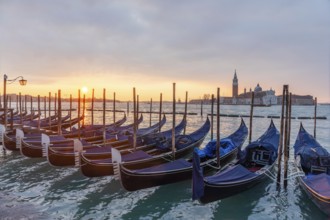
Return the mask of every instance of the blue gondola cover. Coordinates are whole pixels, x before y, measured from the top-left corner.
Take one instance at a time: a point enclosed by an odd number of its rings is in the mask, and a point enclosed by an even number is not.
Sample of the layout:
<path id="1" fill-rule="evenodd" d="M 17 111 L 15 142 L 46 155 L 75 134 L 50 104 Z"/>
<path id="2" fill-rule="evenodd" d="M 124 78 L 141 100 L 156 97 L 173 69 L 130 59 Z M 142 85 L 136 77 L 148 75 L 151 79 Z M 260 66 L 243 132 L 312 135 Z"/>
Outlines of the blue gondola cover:
<path id="1" fill-rule="evenodd" d="M 251 172 L 241 165 L 239 164 L 234 166 L 233 166 L 221 172 L 219 172 L 216 174 L 205 178 L 205 181 L 212 184 L 216 184 L 230 182 L 241 181 L 255 177 L 257 174 Z"/>
<path id="2" fill-rule="evenodd" d="M 193 155 L 193 171 L 192 190 L 192 199 L 195 200 L 201 198 L 204 194 L 204 185 L 203 174 L 203 170 L 200 166 L 200 159 L 196 150 L 194 150 Z M 195 149 L 197 149 L 196 147 Z"/>
<path id="3" fill-rule="evenodd" d="M 330 156 L 326 149 L 325 149 L 301 126 L 300 130 L 297 137 L 296 141 L 294 145 L 295 156 L 300 155 L 301 159 L 301 163 L 302 167 L 309 170 L 313 165 L 318 166 L 320 166 L 319 162 L 319 158 L 322 157 L 328 157 Z"/>
<path id="4" fill-rule="evenodd" d="M 325 173 L 321 173 L 323 174 L 313 175 L 308 175 L 303 179 L 308 186 L 318 193 L 324 196 L 330 196 L 330 176 Z"/>

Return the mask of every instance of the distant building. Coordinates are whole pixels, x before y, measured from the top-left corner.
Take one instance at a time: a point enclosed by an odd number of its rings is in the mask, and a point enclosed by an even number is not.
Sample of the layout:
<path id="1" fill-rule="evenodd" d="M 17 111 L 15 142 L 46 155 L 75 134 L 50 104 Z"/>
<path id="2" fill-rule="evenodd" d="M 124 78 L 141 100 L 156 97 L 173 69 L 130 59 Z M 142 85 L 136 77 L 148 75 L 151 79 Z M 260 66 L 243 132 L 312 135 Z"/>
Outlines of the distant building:
<path id="1" fill-rule="evenodd" d="M 251 104 L 252 91 L 251 87 L 249 92 L 246 92 L 246 88 L 244 88 L 244 93 L 240 94 L 238 94 L 238 80 L 236 70 L 235 70 L 232 87 L 232 97 L 224 97 L 223 102 L 224 100 L 224 104 Z M 277 98 L 275 95 L 275 91 L 271 89 L 269 90 L 263 91 L 259 84 L 260 83 L 258 83 L 254 90 L 254 103 L 257 105 L 272 105 L 277 104 Z"/>
<path id="2" fill-rule="evenodd" d="M 235 105 L 250 105 L 252 96 L 252 89 L 250 88 L 248 93 L 245 87 L 244 89 L 244 93 L 238 94 L 238 79 L 236 70 L 235 68 L 234 76 L 232 84 L 232 97 L 220 97 L 220 104 Z M 272 88 L 269 90 L 263 90 L 259 83 L 254 89 L 254 105 L 266 106 L 273 105 L 282 104 L 282 95 L 276 97 L 275 92 Z M 292 105 L 313 105 L 314 103 L 313 97 L 309 95 L 302 96 L 296 95 L 292 95 Z M 202 100 L 200 99 L 190 100 L 189 104 L 190 103 L 200 104 Z M 204 97 L 203 102 L 205 104 L 211 103 L 211 99 Z"/>
<path id="3" fill-rule="evenodd" d="M 232 93 L 232 98 L 238 97 L 238 81 L 236 71 L 235 69 L 234 79 L 233 77 Z"/>
<path id="4" fill-rule="evenodd" d="M 274 105 L 278 103 L 277 101 L 277 97 L 275 95 L 275 90 L 270 89 L 270 90 L 263 91 L 259 84 L 260 83 L 258 83 L 254 90 L 254 104 L 257 105 L 263 105 L 265 106 L 270 105 Z M 246 92 L 246 89 L 244 89 L 244 93 L 240 94 L 237 99 L 237 104 L 251 104 L 252 91 L 250 88 L 250 92 Z"/>
<path id="5" fill-rule="evenodd" d="M 314 101 L 313 96 L 309 95 L 298 95 L 292 94 L 291 97 L 292 105 L 314 105 Z M 282 95 L 278 96 L 277 95 L 278 104 L 282 105 Z"/>

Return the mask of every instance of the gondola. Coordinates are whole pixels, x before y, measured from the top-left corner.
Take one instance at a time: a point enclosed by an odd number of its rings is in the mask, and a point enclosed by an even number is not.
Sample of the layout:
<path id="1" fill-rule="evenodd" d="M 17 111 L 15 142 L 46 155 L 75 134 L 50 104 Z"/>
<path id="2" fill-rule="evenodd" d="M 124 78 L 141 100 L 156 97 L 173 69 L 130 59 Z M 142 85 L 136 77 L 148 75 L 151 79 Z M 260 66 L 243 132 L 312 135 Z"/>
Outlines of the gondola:
<path id="1" fill-rule="evenodd" d="M 160 141 L 150 145 L 144 145 L 138 148 L 134 151 L 130 151 L 120 152 L 114 148 L 111 148 L 111 156 L 107 159 L 87 159 L 82 153 L 81 158 L 81 170 L 84 175 L 90 177 L 113 175 L 115 174 L 115 170 L 118 171 L 118 162 L 120 161 L 128 163 L 133 162 L 138 165 L 139 164 L 154 164 L 163 159 L 166 158 L 169 160 L 173 160 L 173 157 L 170 146 L 171 138 L 167 138 L 163 141 Z M 176 136 L 176 151 L 175 155 L 177 159 L 190 153 L 195 146 L 199 146 L 203 141 L 210 128 L 210 122 L 208 118 L 205 123 L 196 131 L 188 135 L 180 135 Z M 163 149 L 159 149 L 160 146 Z"/>
<path id="2" fill-rule="evenodd" d="M 177 182 L 192 178 L 192 158 L 188 159 L 181 158 L 176 160 L 169 161 L 165 158 L 152 164 L 148 163 L 137 164 L 134 162 L 124 163 L 126 162 L 120 163 L 120 176 L 121 184 L 126 190 L 131 191 Z M 238 129 L 232 134 L 225 138 L 221 139 L 220 143 L 221 147 L 221 159 L 222 164 L 226 164 L 236 157 L 236 155 L 239 149 L 243 144 L 248 134 L 248 130 L 243 120 L 241 120 L 241 123 Z M 216 149 L 215 150 L 216 141 L 212 140 L 202 149 L 197 150 L 201 156 L 203 161 L 201 165 L 205 169 L 216 166 L 217 158 L 215 153 Z"/>
<path id="3" fill-rule="evenodd" d="M 326 214 L 330 217 L 330 155 L 328 151 L 324 148 L 315 140 L 313 136 L 308 133 L 301 123 L 300 129 L 295 142 L 294 147 L 295 163 L 294 163 L 297 173 L 297 179 L 301 187 L 316 206 Z"/>
<path id="4" fill-rule="evenodd" d="M 200 163 L 200 159 L 197 153 L 194 151 L 194 164 L 192 186 L 192 199 L 197 199 L 202 203 L 207 203 L 226 198 L 244 191 L 256 185 L 268 177 L 267 177 L 274 167 L 277 159 L 277 152 L 279 141 L 279 133 L 274 124 L 272 120 L 270 125 L 266 132 L 257 140 L 247 145 L 243 151 L 239 153 L 237 162 L 230 164 L 214 174 L 203 178 L 203 172 Z"/>
<path id="5" fill-rule="evenodd" d="M 98 145 L 96 146 L 84 140 L 80 141 L 75 139 L 72 143 L 67 146 L 58 145 L 54 145 L 50 146 L 46 149 L 46 153 L 47 159 L 50 164 L 54 166 L 70 166 L 79 165 L 79 152 L 89 150 L 87 149 L 101 148 L 108 147 L 106 146 L 102 146 Z M 166 119 L 165 114 L 163 118 L 160 123 L 156 123 L 150 127 L 138 129 L 137 134 L 141 137 L 155 132 L 166 123 Z M 129 141 L 131 135 L 119 135 L 110 133 L 110 138 L 108 137 L 107 143 L 108 145 L 113 142 L 117 142 L 117 147 L 122 146 L 125 141 Z M 123 144 L 118 144 L 119 141 Z"/>
<path id="6" fill-rule="evenodd" d="M 127 117 L 125 113 L 124 115 L 125 116 L 121 119 L 110 124 L 103 125 L 97 124 L 89 125 L 85 125 L 78 129 L 74 127 L 71 128 L 70 131 L 65 131 L 63 132 L 63 136 L 67 138 L 76 138 L 81 137 L 85 138 L 90 137 L 94 137 L 98 135 L 103 135 L 103 129 L 106 129 L 107 131 L 111 129 L 113 130 L 117 129 L 121 126 L 127 121 Z M 143 116 L 142 119 L 143 121 Z"/>
<path id="7" fill-rule="evenodd" d="M 41 133 L 36 134 L 32 135 L 26 134 L 20 129 L 16 129 L 16 139 L 21 139 L 17 141 L 19 146 L 15 146 L 17 150 L 20 150 L 21 154 L 27 157 L 43 157 L 42 148 L 42 137 Z M 62 147 L 67 146 L 73 147 L 73 141 L 69 138 L 77 137 L 79 133 L 74 130 L 71 134 L 67 133 L 62 135 L 58 135 L 55 131 L 53 134 L 44 132 L 46 134 L 50 136 L 50 144 L 61 144 Z M 80 137 L 84 139 L 86 135 L 89 139 L 92 132 L 96 133 L 100 129 L 98 124 L 96 126 L 96 130 L 92 130 L 90 126 L 84 128 L 80 130 Z M 116 126 L 125 122 L 126 120 L 126 115 L 121 119 L 113 123 L 105 126 L 109 127 Z"/>
<path id="8" fill-rule="evenodd" d="M 32 122 L 33 126 L 21 125 L 17 125 L 16 128 L 20 129 L 24 132 L 25 136 L 25 138 L 31 138 L 31 136 L 34 140 L 38 135 L 41 139 L 41 134 L 43 133 L 49 135 L 56 135 L 58 130 L 58 121 L 55 117 L 55 119 L 51 120 L 50 124 L 43 119 L 40 121 L 43 123 L 39 123 L 34 120 Z M 19 151 L 20 149 L 16 146 L 17 144 L 16 136 L 17 138 L 16 130 L 11 130 L 4 132 L 3 141 L 3 143 L 4 147 L 8 150 L 15 151 Z M 83 119 L 83 117 L 71 119 L 72 120 L 67 120 L 71 117 L 68 114 L 67 116 L 61 118 L 62 125 L 61 123 L 61 129 L 65 129 L 78 123 L 78 121 Z M 0 128 L 2 130 L 5 128 Z M 38 125 L 35 124 L 37 123 Z"/>
<path id="9" fill-rule="evenodd" d="M 132 123 L 127 125 L 115 126 L 116 127 L 110 126 L 106 127 L 106 134 L 105 139 L 107 140 L 104 140 L 103 128 L 100 129 L 93 133 L 92 135 L 90 134 L 86 136 L 86 133 L 82 132 L 81 134 L 85 135 L 84 136 L 84 140 L 85 140 L 90 143 L 97 144 L 109 142 L 112 142 L 114 135 L 121 135 L 132 130 L 134 125 L 134 123 Z M 137 122 L 138 125 L 142 123 L 144 119 L 142 114 L 141 114 Z M 167 120 L 163 118 L 164 119 L 160 122 L 162 123 L 165 123 L 166 121 Z M 75 135 L 77 135 L 77 132 L 79 131 L 76 131 Z M 66 137 L 68 136 L 66 135 L 65 135 Z"/>

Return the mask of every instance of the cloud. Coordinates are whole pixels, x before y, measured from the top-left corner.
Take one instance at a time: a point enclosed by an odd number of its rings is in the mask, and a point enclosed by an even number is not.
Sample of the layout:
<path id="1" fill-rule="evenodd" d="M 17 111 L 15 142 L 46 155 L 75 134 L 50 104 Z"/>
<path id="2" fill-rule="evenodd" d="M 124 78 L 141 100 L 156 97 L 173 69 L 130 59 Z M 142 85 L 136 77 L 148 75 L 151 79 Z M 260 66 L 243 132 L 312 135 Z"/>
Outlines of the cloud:
<path id="1" fill-rule="evenodd" d="M 311 94 L 330 100 L 330 97 L 318 92 L 319 88 L 329 91 L 329 81 L 323 80 L 329 77 L 329 48 L 330 30 L 329 1 L 323 0 L 317 2 L 305 1 L 274 1 L 210 0 L 202 1 L 192 0 L 147 1 L 143 0 L 133 1 L 91 1 L 87 0 L 65 1 L 33 0 L 28 2 L 20 0 L 0 2 L 0 26 L 2 30 L 0 37 L 0 72 L 25 72 L 41 83 L 53 78 L 60 82 L 65 77 L 79 75 L 86 77 L 91 75 L 107 79 L 111 75 L 118 74 L 133 77 L 138 76 L 142 79 L 150 77 L 155 80 L 182 81 L 188 80 L 208 84 L 212 87 L 221 83 L 231 84 L 234 69 L 238 69 L 240 83 L 242 87 L 253 87 L 259 82 L 266 88 L 279 88 L 285 83 L 302 84 L 297 87 L 298 92 L 304 91 L 304 87 L 309 84 Z M 302 81 L 297 83 L 297 77 Z"/>

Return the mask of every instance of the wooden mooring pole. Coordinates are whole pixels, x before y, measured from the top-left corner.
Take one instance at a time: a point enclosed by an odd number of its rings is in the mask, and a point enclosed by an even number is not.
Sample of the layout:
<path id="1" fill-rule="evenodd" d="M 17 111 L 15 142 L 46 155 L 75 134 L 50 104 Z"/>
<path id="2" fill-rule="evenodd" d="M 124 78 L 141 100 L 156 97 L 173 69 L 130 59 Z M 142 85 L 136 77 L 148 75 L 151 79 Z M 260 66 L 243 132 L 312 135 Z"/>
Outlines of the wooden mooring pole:
<path id="1" fill-rule="evenodd" d="M 70 94 L 70 104 L 69 115 L 70 119 L 69 117 L 70 123 L 70 131 L 72 131 L 72 121 L 71 123 L 72 115 L 72 94 Z"/>
<path id="2" fill-rule="evenodd" d="M 221 164 L 220 163 L 220 88 L 217 88 L 217 109 L 216 122 L 217 120 L 216 131 L 217 139 L 216 144 L 216 148 L 217 164 L 218 168 L 220 168 Z"/>
<path id="3" fill-rule="evenodd" d="M 254 100 L 254 91 L 252 91 L 251 102 L 250 112 L 250 116 L 249 131 L 249 144 L 251 143 L 252 137 L 253 121 L 253 116 Z"/>
<path id="4" fill-rule="evenodd" d="M 82 127 L 86 126 L 85 125 L 85 99 L 86 101 L 85 96 L 86 95 L 84 92 L 83 97 L 83 110 L 82 114 L 83 118 L 82 123 Z"/>
<path id="5" fill-rule="evenodd" d="M 284 188 L 287 188 L 287 184 L 288 168 L 289 150 L 289 129 L 289 120 L 290 122 L 289 113 L 290 108 L 289 105 L 290 105 L 289 100 L 289 96 L 288 92 L 289 88 L 288 86 L 287 89 L 285 97 L 286 108 L 285 109 L 285 119 L 284 142 L 284 178 L 283 176 L 284 184 Z"/>
<path id="6" fill-rule="evenodd" d="M 48 118 L 47 117 L 47 98 L 48 97 L 44 96 L 44 119 Z"/>
<path id="7" fill-rule="evenodd" d="M 92 94 L 91 107 L 92 111 L 91 112 L 91 124 L 94 125 L 94 87 L 92 90 Z"/>
<path id="8" fill-rule="evenodd" d="M 137 122 L 139 114 L 139 95 L 136 95 L 136 113 L 135 111 L 136 117 L 136 130 L 138 130 L 139 124 Z"/>
<path id="9" fill-rule="evenodd" d="M 40 95 L 38 95 L 38 128 L 40 131 L 41 124 L 41 120 L 40 122 L 41 117 L 40 102 Z"/>
<path id="10" fill-rule="evenodd" d="M 104 145 L 106 141 L 106 125 L 105 127 L 106 121 L 106 90 L 104 87 L 103 92 L 103 141 Z"/>
<path id="11" fill-rule="evenodd" d="M 54 107 L 55 115 L 59 114 L 57 112 L 57 93 L 55 93 L 54 103 Z"/>
<path id="12" fill-rule="evenodd" d="M 81 106 L 81 93 L 79 88 L 78 93 L 78 104 L 77 102 L 78 106 L 78 138 L 80 141 L 81 137 L 81 124 L 80 120 Z"/>
<path id="13" fill-rule="evenodd" d="M 62 111 L 61 96 L 61 90 L 58 90 L 58 121 L 59 119 L 58 124 L 58 134 L 61 135 L 62 133 Z"/>
<path id="14" fill-rule="evenodd" d="M 160 100 L 159 115 L 159 127 L 158 131 L 161 132 L 161 127 L 160 123 L 162 115 L 162 93 L 160 93 Z"/>
<path id="15" fill-rule="evenodd" d="M 284 188 L 287 188 L 287 184 L 288 168 L 288 163 L 290 155 L 290 144 L 291 126 L 291 118 L 292 100 L 292 95 L 290 92 L 289 95 L 287 93 L 288 98 L 287 99 L 287 107 L 288 115 L 286 118 L 286 122 L 285 126 L 286 130 L 285 134 L 285 149 L 286 147 L 285 154 L 284 174 Z"/>
<path id="16" fill-rule="evenodd" d="M 30 99 L 30 110 L 31 122 L 33 119 L 33 115 L 35 115 L 31 113 L 34 113 L 33 108 L 33 99 L 31 94 Z"/>
<path id="17" fill-rule="evenodd" d="M 316 125 L 317 111 L 317 97 L 315 97 L 314 108 L 315 106 L 314 111 L 314 137 L 316 140 Z"/>
<path id="18" fill-rule="evenodd" d="M 174 161 L 175 159 L 175 150 L 176 152 L 175 143 L 175 122 L 176 116 L 175 118 L 176 114 L 176 83 L 173 83 L 173 111 L 172 115 L 173 113 L 172 126 L 172 157 Z"/>
<path id="19" fill-rule="evenodd" d="M 136 148 L 136 142 L 137 136 L 136 138 L 137 128 L 137 121 L 136 117 L 137 113 L 136 115 L 137 110 L 136 97 L 136 91 L 134 86 L 133 91 L 133 119 L 134 123 L 133 130 L 133 148 L 135 152 Z"/>
<path id="20" fill-rule="evenodd" d="M 151 97 L 150 104 L 150 108 L 149 121 L 149 126 L 151 126 L 152 116 L 152 99 Z"/>
<path id="21" fill-rule="evenodd" d="M 184 116 L 184 120 L 187 121 L 187 109 L 188 95 L 188 91 L 186 91 L 185 100 L 185 105 Z M 185 136 L 186 132 L 186 126 L 184 126 L 184 130 L 183 133 Z"/>
<path id="22" fill-rule="evenodd" d="M 113 96 L 113 123 L 115 123 L 116 119 L 116 94 L 114 91 Z"/>
<path id="23" fill-rule="evenodd" d="M 280 187 L 281 179 L 282 165 L 281 167 L 282 157 L 283 148 L 284 130 L 284 117 L 285 103 L 286 105 L 285 100 L 287 98 L 285 98 L 287 91 L 288 85 L 284 85 L 283 87 L 282 100 L 282 106 L 281 117 L 280 134 L 280 138 L 278 152 L 278 164 L 277 181 L 277 188 L 279 188 Z"/>
<path id="24" fill-rule="evenodd" d="M 27 101 L 28 97 L 29 96 L 25 95 L 24 99 L 25 109 L 24 107 L 25 111 L 26 113 L 27 111 Z"/>
<path id="25" fill-rule="evenodd" d="M 19 110 L 18 105 L 19 107 L 19 95 L 16 95 L 15 93 L 16 99 L 16 109 L 17 113 Z M 9 104 L 9 108 L 11 108 L 11 96 L 8 97 L 9 101 L 8 99 Z"/>
<path id="26" fill-rule="evenodd" d="M 48 106 L 49 118 L 49 130 L 51 126 L 51 92 L 49 92 Z"/>
<path id="27" fill-rule="evenodd" d="M 214 94 L 212 94 L 211 99 L 211 139 L 212 141 L 214 136 L 213 132 L 214 133 L 213 127 L 214 129 Z"/>
<path id="28" fill-rule="evenodd" d="M 23 127 L 23 122 L 22 107 L 22 102 L 21 91 L 19 94 L 19 105 L 20 119 L 20 123 Z"/>

